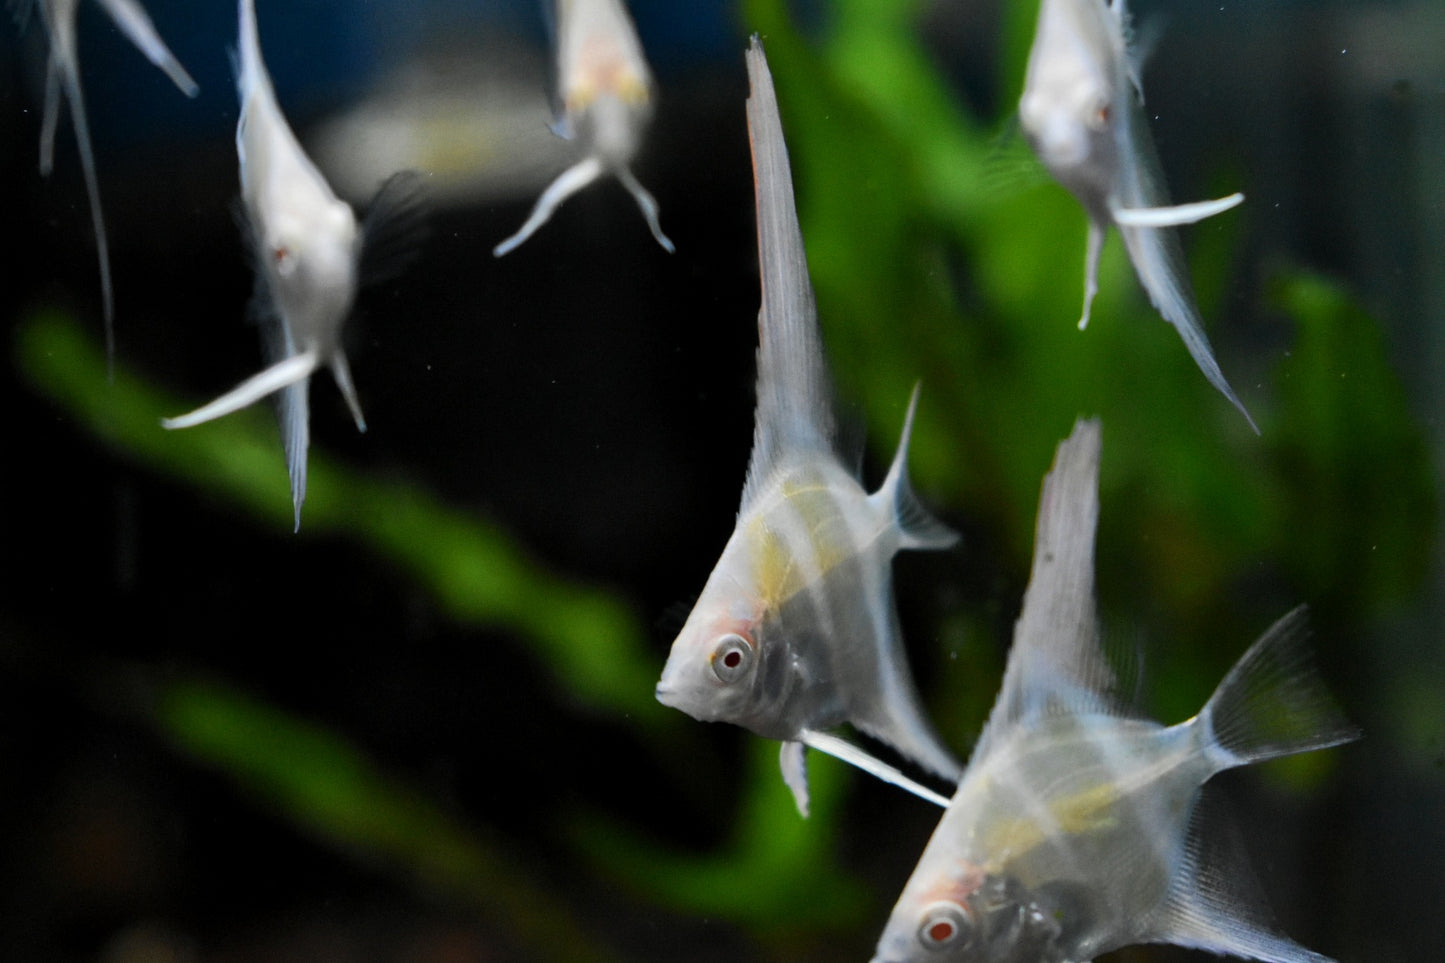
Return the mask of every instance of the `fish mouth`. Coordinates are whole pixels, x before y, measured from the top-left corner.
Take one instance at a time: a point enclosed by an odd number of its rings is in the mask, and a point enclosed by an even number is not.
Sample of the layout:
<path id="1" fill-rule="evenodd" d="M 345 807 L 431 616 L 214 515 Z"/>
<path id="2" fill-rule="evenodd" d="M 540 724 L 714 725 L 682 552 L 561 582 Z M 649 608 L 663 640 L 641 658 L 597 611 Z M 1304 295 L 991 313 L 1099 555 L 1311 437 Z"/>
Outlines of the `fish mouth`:
<path id="1" fill-rule="evenodd" d="M 675 693 L 673 689 L 663 682 L 659 682 L 655 688 L 655 697 L 658 702 L 666 706 L 676 708 L 675 701 Z"/>

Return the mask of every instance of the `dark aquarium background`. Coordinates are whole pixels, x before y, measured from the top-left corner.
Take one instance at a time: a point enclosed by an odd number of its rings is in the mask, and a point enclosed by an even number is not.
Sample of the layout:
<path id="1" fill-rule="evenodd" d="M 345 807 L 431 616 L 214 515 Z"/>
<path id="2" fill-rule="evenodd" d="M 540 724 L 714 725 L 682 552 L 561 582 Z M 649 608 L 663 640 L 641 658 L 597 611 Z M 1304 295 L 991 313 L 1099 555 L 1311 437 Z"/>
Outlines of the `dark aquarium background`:
<path id="1" fill-rule="evenodd" d="M 1366 738 L 1346 747 L 1219 776 L 1281 927 L 1307 946 L 1342 960 L 1399 963 L 1445 958 L 1438 908 L 1445 854 L 1445 563 L 1439 520 L 1445 424 L 1445 7 L 1435 1 L 1136 3 L 1148 112 L 1175 200 L 1245 192 L 1245 205 L 1184 232 L 1193 278 L 1220 365 L 1263 429 L 1256 437 L 1147 304 L 1116 235 L 1109 241 L 1091 327 L 1079 333 L 1085 216 L 1029 155 L 1014 114 L 1038 5 L 1030 0 L 815 0 L 809 3 L 636 0 L 630 6 L 659 83 L 658 109 L 637 168 L 678 251 L 663 253 L 615 180 L 589 187 L 513 255 L 491 258 L 568 155 L 551 131 L 545 23 L 533 2 L 258 0 L 261 43 L 283 110 L 323 172 L 358 205 L 398 166 L 427 172 L 430 234 L 408 272 L 363 294 L 346 343 L 370 430 L 358 435 L 328 373 L 312 380 L 311 488 L 297 535 L 270 406 L 178 433 L 158 423 L 228 389 L 262 364 L 256 328 L 245 319 L 253 276 L 235 219 L 235 8 L 219 0 L 147 0 L 158 28 L 203 89 L 187 101 L 118 34 L 97 3 L 80 2 L 79 55 L 113 260 L 118 356 L 107 383 L 96 252 L 68 112 L 48 180 L 36 172 L 46 44 L 37 15 L 0 31 L 1 416 L 0 501 L 0 959 L 26 961 L 865 960 L 939 813 L 928 804 L 813 754 L 813 817 L 801 821 L 777 772 L 777 743 L 661 708 L 651 694 L 673 635 L 731 531 L 751 440 L 758 283 L 742 55 L 749 32 L 763 34 L 779 93 L 821 322 L 839 395 L 865 442 L 864 479 L 881 481 L 915 379 L 924 385 L 910 464 L 920 493 L 964 538 L 953 552 L 901 555 L 894 568 L 907 650 L 938 730 L 965 755 L 994 698 L 1027 573 L 1039 482 L 1077 415 L 1103 418 L 1099 593 L 1109 635 L 1143 656 L 1142 706 L 1169 723 L 1190 717 L 1249 643 L 1297 603 L 1309 604 L 1323 674 Z M 1153 946 L 1114 953 L 1116 961 L 1186 961 L 1202 955 Z"/>

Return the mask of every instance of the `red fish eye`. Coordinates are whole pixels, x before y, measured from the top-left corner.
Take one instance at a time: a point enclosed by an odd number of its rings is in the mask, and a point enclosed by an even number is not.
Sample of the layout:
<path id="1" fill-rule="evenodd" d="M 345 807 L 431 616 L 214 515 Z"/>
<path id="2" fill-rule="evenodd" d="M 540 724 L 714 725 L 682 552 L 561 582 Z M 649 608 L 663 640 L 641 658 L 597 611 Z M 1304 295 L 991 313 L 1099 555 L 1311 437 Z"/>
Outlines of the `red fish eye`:
<path id="1" fill-rule="evenodd" d="M 946 899 L 929 905 L 924 911 L 918 937 L 924 948 L 931 951 L 958 949 L 968 946 L 972 939 L 971 918 L 967 909 L 958 903 Z"/>
<path id="2" fill-rule="evenodd" d="M 710 658 L 711 669 L 717 680 L 725 684 L 729 684 L 739 680 L 746 674 L 751 664 L 754 652 L 751 642 L 739 635 L 730 633 L 717 640 Z"/>

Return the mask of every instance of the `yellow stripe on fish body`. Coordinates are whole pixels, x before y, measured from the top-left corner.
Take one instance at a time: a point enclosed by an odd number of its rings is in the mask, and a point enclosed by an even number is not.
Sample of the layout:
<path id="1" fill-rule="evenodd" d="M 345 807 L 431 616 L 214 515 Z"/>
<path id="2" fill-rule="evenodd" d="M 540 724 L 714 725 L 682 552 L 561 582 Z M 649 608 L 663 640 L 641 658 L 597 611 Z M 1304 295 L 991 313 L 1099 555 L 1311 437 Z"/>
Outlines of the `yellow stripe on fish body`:
<path id="1" fill-rule="evenodd" d="M 1046 805 L 1052 825 L 1042 826 L 1038 820 L 1025 817 L 1006 818 L 994 821 L 985 836 L 985 852 L 1007 853 L 1014 857 L 1025 854 L 1042 844 L 1061 835 L 1075 836 L 1090 833 L 1106 832 L 1118 825 L 1117 806 L 1123 797 L 1117 784 L 1104 782 Z"/>
<path id="2" fill-rule="evenodd" d="M 816 470 L 804 470 L 786 474 L 777 485 L 772 498 L 765 498 L 746 522 L 745 534 L 755 582 L 766 609 L 774 609 L 821 582 L 834 568 L 858 556 L 872 539 L 849 524 L 849 516 L 844 499 L 848 496 Z M 859 506 L 866 505 L 865 497 L 859 488 Z"/>

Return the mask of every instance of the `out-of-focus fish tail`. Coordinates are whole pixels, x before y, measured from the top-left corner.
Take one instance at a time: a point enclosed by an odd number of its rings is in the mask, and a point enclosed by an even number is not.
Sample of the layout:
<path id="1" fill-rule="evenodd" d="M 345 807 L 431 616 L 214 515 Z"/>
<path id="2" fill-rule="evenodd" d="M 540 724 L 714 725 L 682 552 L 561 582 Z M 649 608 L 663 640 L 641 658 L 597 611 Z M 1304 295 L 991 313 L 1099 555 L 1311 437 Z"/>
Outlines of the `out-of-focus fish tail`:
<path id="1" fill-rule="evenodd" d="M 958 534 L 933 517 L 914 492 L 909 480 L 907 461 L 912 428 L 921 386 L 915 384 L 911 397 L 899 443 L 887 476 L 879 490 L 870 497 L 870 501 L 888 507 L 900 532 L 900 547 L 918 549 L 947 549 L 958 542 Z"/>
<path id="2" fill-rule="evenodd" d="M 1301 605 L 1276 622 L 1246 653 L 1225 677 L 1196 720 L 1206 752 L 1219 770 L 1340 744 L 1359 738 L 1360 732 L 1339 711 L 1313 664 L 1308 645 L 1307 609 Z"/>

